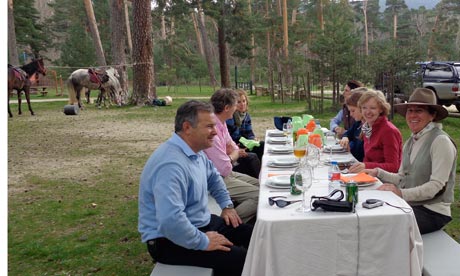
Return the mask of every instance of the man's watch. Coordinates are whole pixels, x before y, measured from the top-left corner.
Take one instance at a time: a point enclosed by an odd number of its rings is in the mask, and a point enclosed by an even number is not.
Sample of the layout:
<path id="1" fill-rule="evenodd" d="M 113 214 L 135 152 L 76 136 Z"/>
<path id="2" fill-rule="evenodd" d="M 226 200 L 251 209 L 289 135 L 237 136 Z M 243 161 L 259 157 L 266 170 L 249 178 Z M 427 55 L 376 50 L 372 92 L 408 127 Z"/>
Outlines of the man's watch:
<path id="1" fill-rule="evenodd" d="M 233 203 L 229 204 L 225 207 L 223 208 L 226 209 L 233 209 L 234 207 Z"/>

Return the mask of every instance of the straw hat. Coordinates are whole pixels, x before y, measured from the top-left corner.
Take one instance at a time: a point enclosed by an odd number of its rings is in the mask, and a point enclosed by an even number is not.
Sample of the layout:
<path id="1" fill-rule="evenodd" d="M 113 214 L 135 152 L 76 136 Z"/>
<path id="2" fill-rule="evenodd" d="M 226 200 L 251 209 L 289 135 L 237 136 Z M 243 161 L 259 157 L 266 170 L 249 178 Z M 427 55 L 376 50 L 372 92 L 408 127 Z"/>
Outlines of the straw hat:
<path id="1" fill-rule="evenodd" d="M 407 103 L 397 104 L 394 105 L 395 112 L 405 117 L 408 106 L 412 105 L 429 106 L 436 110 L 436 115 L 432 121 L 440 121 L 448 116 L 448 112 L 442 105 L 437 105 L 437 101 L 435 93 L 431 90 L 426 88 L 416 88 L 411 95 Z"/>

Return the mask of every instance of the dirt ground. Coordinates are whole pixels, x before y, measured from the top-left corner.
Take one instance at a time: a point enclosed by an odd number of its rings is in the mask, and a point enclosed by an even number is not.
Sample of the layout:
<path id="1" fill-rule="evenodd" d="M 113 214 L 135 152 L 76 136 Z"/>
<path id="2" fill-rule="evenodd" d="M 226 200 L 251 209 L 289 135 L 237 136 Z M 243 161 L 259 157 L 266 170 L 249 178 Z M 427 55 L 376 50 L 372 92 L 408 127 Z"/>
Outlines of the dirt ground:
<path id="1" fill-rule="evenodd" d="M 139 108 L 133 107 L 121 110 L 114 107 L 106 110 L 89 109 L 82 111 L 78 116 L 65 116 L 61 110 L 49 111 L 36 111 L 37 116 L 30 116 L 27 111 L 8 120 L 8 192 L 10 196 L 18 192 L 24 192 L 33 188 L 33 179 L 40 178 L 56 181 L 83 182 L 91 180 L 108 166 L 124 168 L 130 175 L 128 181 L 133 184 L 137 183 L 144 163 L 148 157 L 158 145 L 170 137 L 173 131 L 173 115 L 165 115 L 152 108 L 152 116 L 138 118 L 128 118 L 131 112 L 136 113 Z M 252 118 L 256 134 L 263 138 L 266 129 L 273 127 L 273 118 Z"/>

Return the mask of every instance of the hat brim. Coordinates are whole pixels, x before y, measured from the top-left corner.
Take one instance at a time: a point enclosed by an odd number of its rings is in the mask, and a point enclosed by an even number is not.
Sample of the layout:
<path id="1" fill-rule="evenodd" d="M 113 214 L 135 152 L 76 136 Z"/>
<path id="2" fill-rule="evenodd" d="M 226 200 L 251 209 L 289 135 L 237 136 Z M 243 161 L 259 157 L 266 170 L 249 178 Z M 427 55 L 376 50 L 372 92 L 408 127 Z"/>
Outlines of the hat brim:
<path id="1" fill-rule="evenodd" d="M 401 115 L 405 117 L 407 110 L 408 106 L 414 105 L 419 106 L 430 106 L 436 110 L 436 115 L 434 119 L 433 120 L 434 122 L 439 121 L 447 117 L 448 115 L 448 111 L 443 106 L 439 105 L 435 105 L 426 103 L 418 102 L 408 102 L 410 103 L 395 104 L 394 106 L 394 110 L 396 113 Z"/>

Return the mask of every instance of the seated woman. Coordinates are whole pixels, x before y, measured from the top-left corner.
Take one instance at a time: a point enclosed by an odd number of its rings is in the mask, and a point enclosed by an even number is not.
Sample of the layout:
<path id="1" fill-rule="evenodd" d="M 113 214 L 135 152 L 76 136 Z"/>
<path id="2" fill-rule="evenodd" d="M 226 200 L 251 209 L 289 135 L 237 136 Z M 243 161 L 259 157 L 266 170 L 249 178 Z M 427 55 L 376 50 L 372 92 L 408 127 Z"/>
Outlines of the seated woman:
<path id="1" fill-rule="evenodd" d="M 351 116 L 354 118 L 355 122 L 343 135 L 343 136 L 339 143 L 343 147 L 349 150 L 358 162 L 362 162 L 364 157 L 364 143 L 361 137 L 361 128 L 363 123 L 365 122 L 358 106 L 358 102 L 363 93 L 367 91 L 367 88 L 356 88 L 351 91 L 351 95 L 345 100 L 345 104 L 346 104 Z"/>
<path id="2" fill-rule="evenodd" d="M 390 173 L 381 169 L 364 170 L 371 175 L 378 177 L 384 184 L 377 189 L 392 191 L 410 204 L 413 209 L 421 234 L 432 232 L 440 229 L 452 220 L 450 206 L 454 199 L 454 189 L 456 173 L 457 151 L 456 146 L 451 138 L 442 129 L 442 124 L 438 122 L 447 117 L 448 113 L 444 107 L 436 104 L 437 100 L 433 91 L 423 88 L 416 88 L 410 97 L 408 103 L 395 105 L 395 112 L 405 117 L 412 134 L 410 138 L 404 143 L 402 163 L 397 173 Z"/>
<path id="3" fill-rule="evenodd" d="M 262 156 L 264 151 L 264 141 L 259 141 L 259 147 L 255 146 L 250 150 L 245 148 L 239 141 L 241 137 L 251 140 L 257 140 L 252 128 L 251 118 L 248 112 L 248 106 L 249 104 L 247 94 L 243 89 L 239 89 L 235 91 L 238 93 L 239 97 L 237 104 L 237 108 L 234 113 L 232 118 L 227 120 L 226 122 L 228 130 L 234 142 L 244 149 L 256 154 L 260 161 L 262 160 Z"/>
<path id="4" fill-rule="evenodd" d="M 365 121 L 362 127 L 362 136 L 364 143 L 364 157 L 363 162 L 358 162 L 352 165 L 348 170 L 352 173 L 357 173 L 367 169 L 377 168 L 378 167 L 390 172 L 397 172 L 401 163 L 402 147 L 402 136 L 399 130 L 392 123 L 388 121 L 387 116 L 390 110 L 390 105 L 386 100 L 384 94 L 380 91 L 368 89 L 360 98 L 358 102 L 358 106 Z"/>

